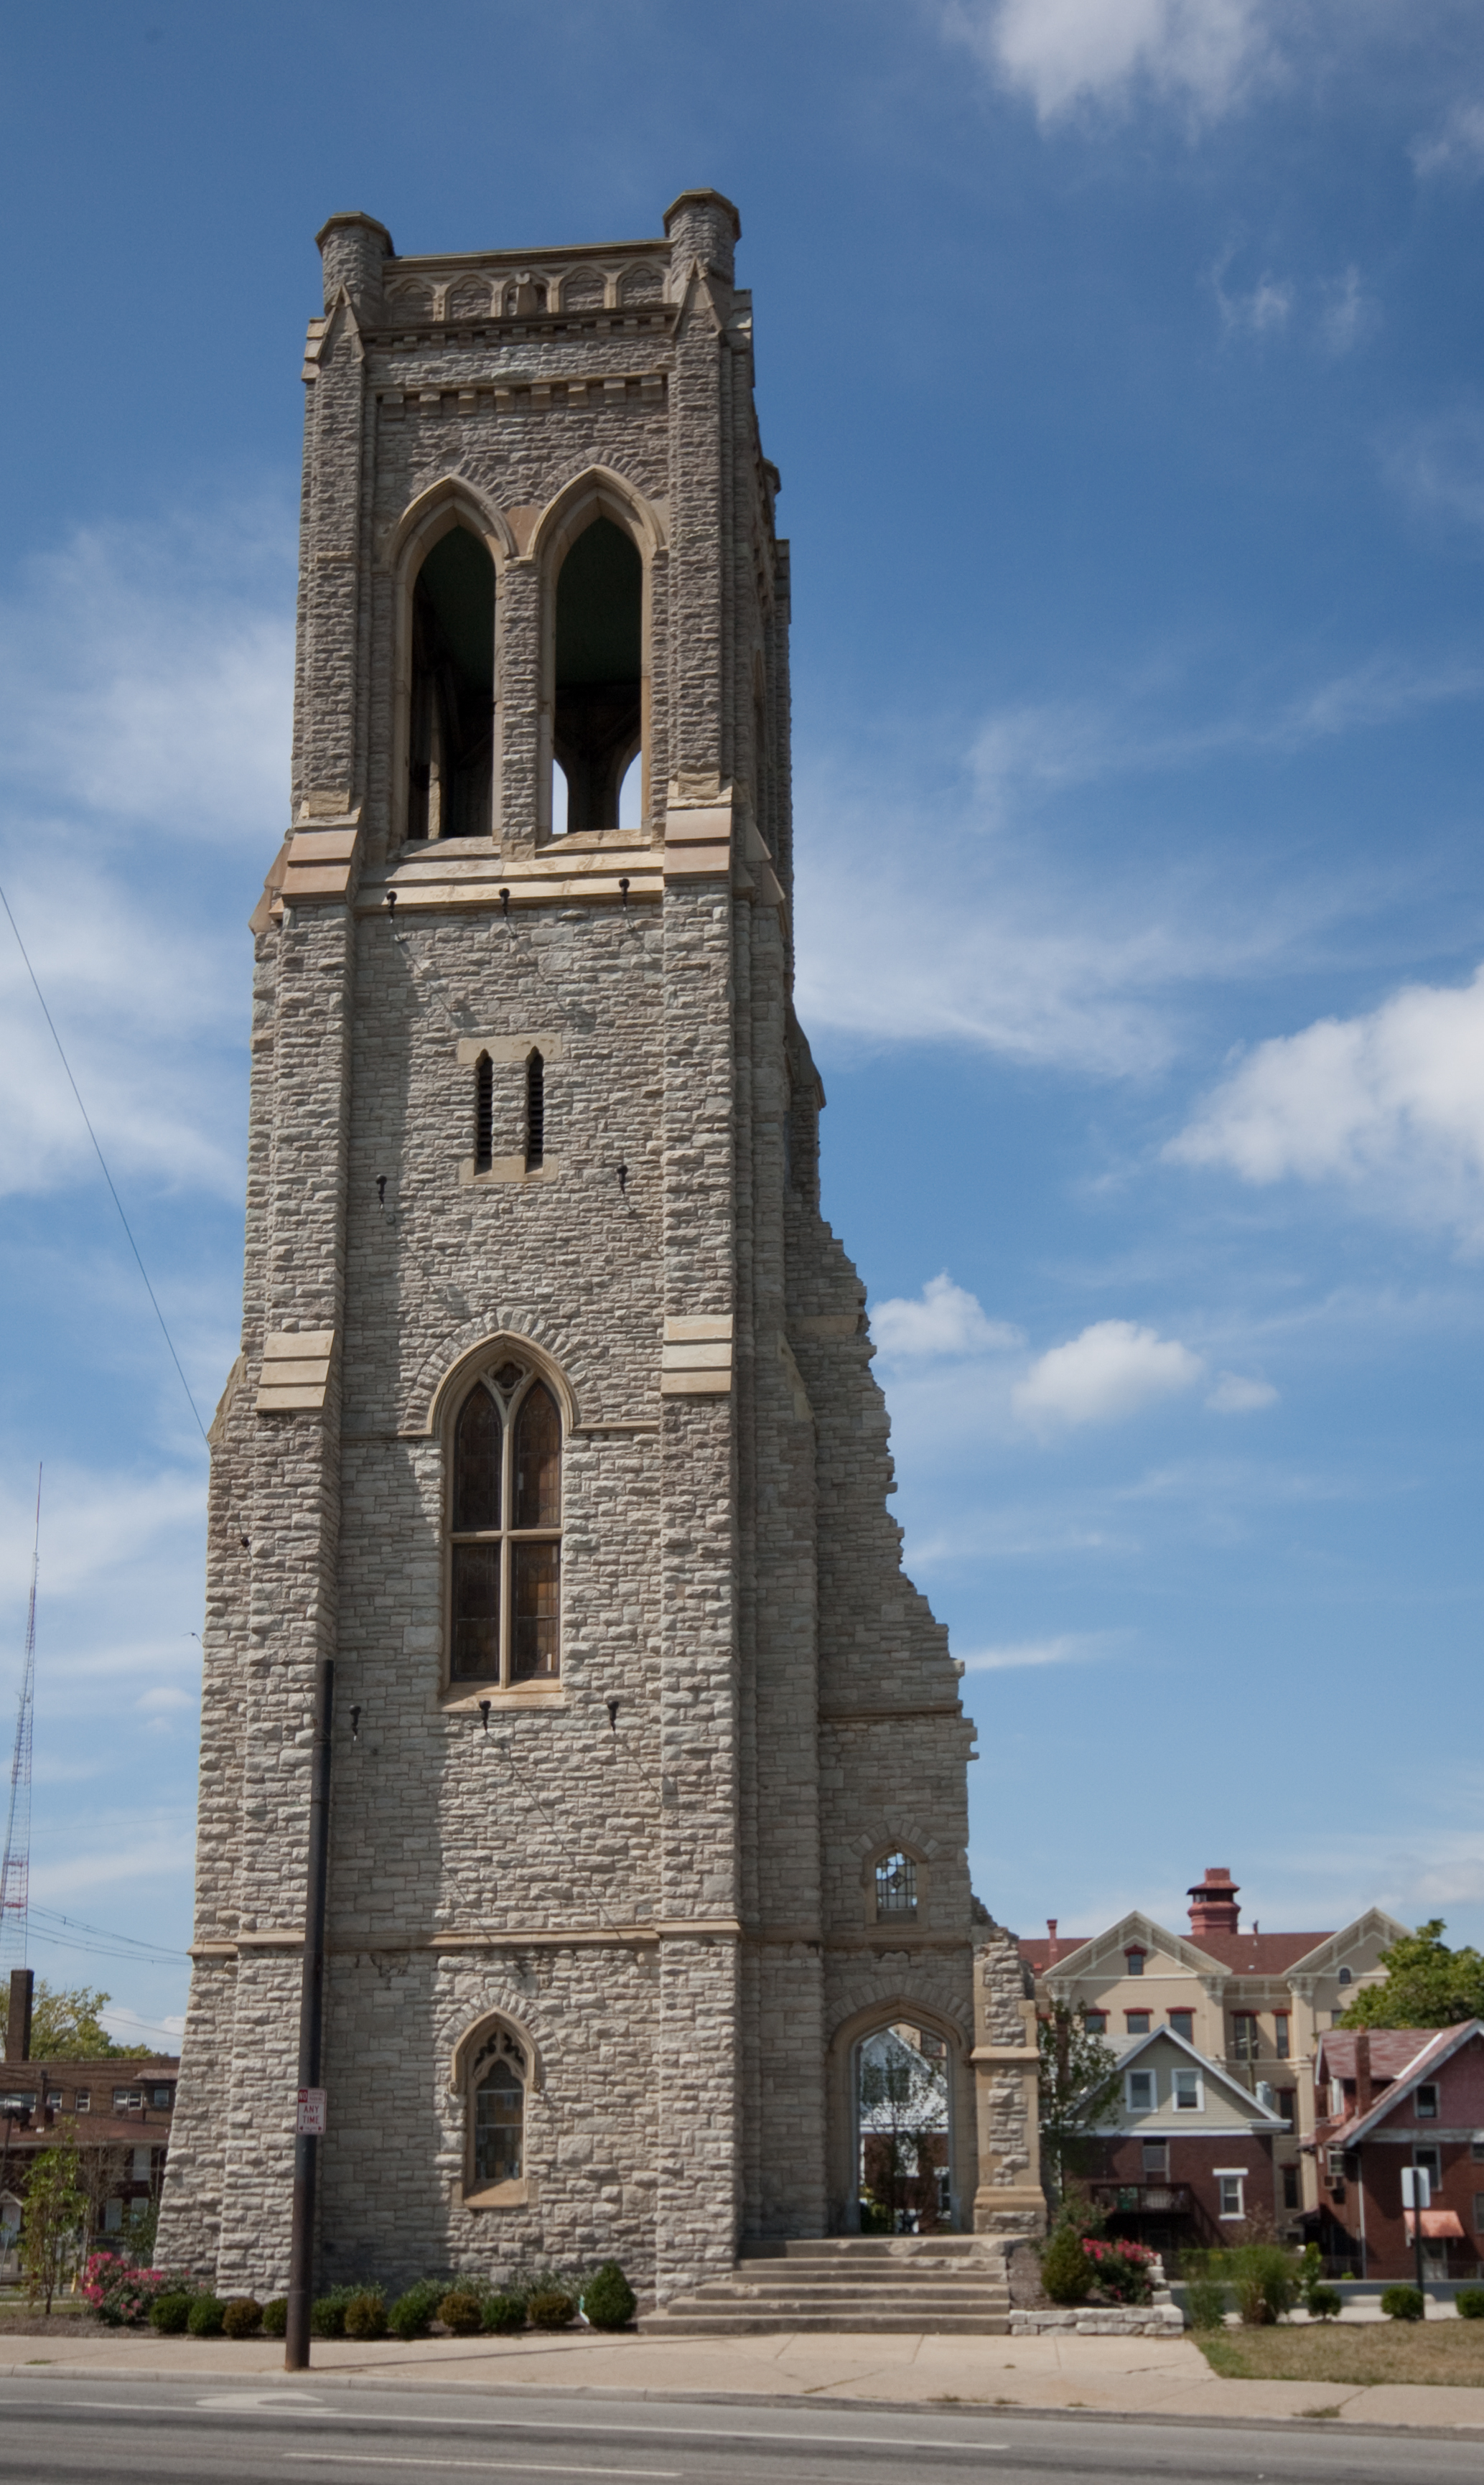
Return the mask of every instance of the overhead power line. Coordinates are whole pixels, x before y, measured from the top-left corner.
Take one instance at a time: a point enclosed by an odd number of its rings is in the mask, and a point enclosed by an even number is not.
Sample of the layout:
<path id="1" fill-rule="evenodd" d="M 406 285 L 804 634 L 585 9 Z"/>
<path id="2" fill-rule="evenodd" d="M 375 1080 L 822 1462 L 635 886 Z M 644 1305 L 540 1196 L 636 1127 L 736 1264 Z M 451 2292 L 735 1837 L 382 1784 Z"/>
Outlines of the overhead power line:
<path id="1" fill-rule="evenodd" d="M 85 1105 L 5 892 L 0 887 L 0 896 L 28 974 L 58 1052 L 158 1323 L 202 1439 L 209 1447 L 206 1433 L 162 1311 Z"/>

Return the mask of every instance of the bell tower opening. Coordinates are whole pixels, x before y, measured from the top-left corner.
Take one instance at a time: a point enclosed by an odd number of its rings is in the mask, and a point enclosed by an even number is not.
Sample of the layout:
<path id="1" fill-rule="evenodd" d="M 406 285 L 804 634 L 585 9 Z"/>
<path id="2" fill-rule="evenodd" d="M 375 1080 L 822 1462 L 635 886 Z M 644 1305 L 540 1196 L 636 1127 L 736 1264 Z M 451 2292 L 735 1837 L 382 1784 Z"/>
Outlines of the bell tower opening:
<path id="1" fill-rule="evenodd" d="M 565 782 L 565 830 L 568 834 L 616 830 L 620 826 L 620 793 L 643 742 L 643 561 L 632 537 L 614 521 L 600 514 L 571 544 L 561 566 L 556 592 L 554 760 Z"/>
<path id="2" fill-rule="evenodd" d="M 411 696 L 407 833 L 409 839 L 486 836 L 491 833 L 494 666 L 495 572 L 488 551 L 466 527 L 456 526 L 435 543 L 422 563 L 413 591 Z"/>

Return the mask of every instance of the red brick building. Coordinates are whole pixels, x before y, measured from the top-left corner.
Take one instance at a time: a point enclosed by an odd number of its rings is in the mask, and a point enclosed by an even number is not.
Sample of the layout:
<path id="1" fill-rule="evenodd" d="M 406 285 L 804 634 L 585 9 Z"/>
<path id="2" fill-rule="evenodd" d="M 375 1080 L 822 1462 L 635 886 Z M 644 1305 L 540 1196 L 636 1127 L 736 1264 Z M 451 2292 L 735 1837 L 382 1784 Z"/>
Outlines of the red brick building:
<path id="1" fill-rule="evenodd" d="M 1424 2277 L 1436 2280 L 1474 2280 L 1484 2258 L 1484 2020 L 1440 2030 L 1333 2030 L 1323 2036 L 1316 2061 L 1314 2151 L 1321 2202 L 1310 2226 L 1333 2272 L 1363 2278 L 1405 2280 L 1415 2276 L 1415 2216 L 1403 2205 L 1401 2173 L 1407 2166 L 1427 2170 L 1432 2205 L 1420 2214 Z"/>
<path id="2" fill-rule="evenodd" d="M 1086 2148 L 1086 2176 L 1094 2200 L 1108 2213 L 1108 2230 L 1163 2251 L 1241 2243 L 1255 2233 L 1272 2234 L 1278 2223 L 1274 2144 L 1289 2131 L 1284 2117 L 1255 2098 L 1240 2080 L 1165 2027 L 1124 2047 L 1119 2056 L 1120 2091 Z"/>

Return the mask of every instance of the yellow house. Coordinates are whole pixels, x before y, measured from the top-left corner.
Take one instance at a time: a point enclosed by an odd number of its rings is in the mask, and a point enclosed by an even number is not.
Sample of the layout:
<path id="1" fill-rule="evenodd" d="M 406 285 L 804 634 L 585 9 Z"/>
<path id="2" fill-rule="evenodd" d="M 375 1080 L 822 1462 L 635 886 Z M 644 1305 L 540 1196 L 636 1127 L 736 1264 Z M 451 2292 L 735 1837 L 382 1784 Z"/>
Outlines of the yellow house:
<path id="1" fill-rule="evenodd" d="M 1190 1933 L 1175 1933 L 1137 1909 L 1094 1937 L 1058 1937 L 1057 1919 L 1048 1920 L 1047 1934 L 1021 1942 L 1021 1955 L 1034 1977 L 1037 2004 L 1066 2003 L 1118 2052 L 1165 2029 L 1224 2070 L 1289 2127 L 1275 2146 L 1278 2230 L 1297 2238 L 1302 2214 L 1319 2207 L 1315 2160 L 1300 2153 L 1316 2121 L 1313 2069 L 1319 2040 L 1349 2005 L 1357 1987 L 1381 1980 L 1380 1954 L 1409 1929 L 1381 1908 L 1372 1908 L 1339 1931 L 1285 1933 L 1240 1927 L 1237 1887 L 1226 1867 L 1218 1867 L 1190 1888 Z"/>

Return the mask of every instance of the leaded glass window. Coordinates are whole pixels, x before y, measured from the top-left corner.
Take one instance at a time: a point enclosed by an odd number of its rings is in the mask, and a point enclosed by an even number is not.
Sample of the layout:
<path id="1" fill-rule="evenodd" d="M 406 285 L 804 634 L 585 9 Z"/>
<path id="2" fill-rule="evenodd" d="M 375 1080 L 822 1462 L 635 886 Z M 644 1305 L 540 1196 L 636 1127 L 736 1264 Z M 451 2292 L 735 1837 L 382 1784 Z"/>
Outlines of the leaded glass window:
<path id="1" fill-rule="evenodd" d="M 562 1477 L 562 1422 L 556 1400 L 545 1382 L 522 1364 L 509 1360 L 475 1381 L 453 1426 L 452 1490 L 451 1680 L 508 1686 L 555 1681 L 560 1678 Z"/>
<path id="2" fill-rule="evenodd" d="M 521 2180 L 525 2177 L 525 2114 L 529 2066 L 525 2049 L 508 2028 L 491 2027 L 471 2065 L 469 2086 L 471 2174 L 474 2187 L 480 2190 Z"/>
<path id="3" fill-rule="evenodd" d="M 915 1915 L 917 1906 L 917 1867 L 914 1860 L 900 1850 L 879 1859 L 875 1867 L 875 1889 L 877 1918 L 906 1917 Z"/>

